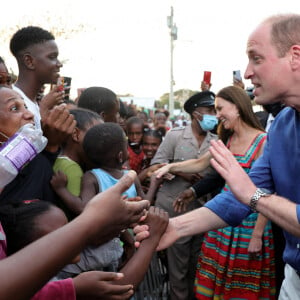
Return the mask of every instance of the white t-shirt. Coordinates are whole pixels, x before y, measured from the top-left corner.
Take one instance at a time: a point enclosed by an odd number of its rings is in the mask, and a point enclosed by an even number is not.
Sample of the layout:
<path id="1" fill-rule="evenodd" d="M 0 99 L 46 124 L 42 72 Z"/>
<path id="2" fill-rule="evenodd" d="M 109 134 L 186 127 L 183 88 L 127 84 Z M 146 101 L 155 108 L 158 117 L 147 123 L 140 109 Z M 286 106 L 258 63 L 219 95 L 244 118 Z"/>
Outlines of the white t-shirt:
<path id="1" fill-rule="evenodd" d="M 27 107 L 29 111 L 31 111 L 34 115 L 34 119 L 35 125 L 37 129 L 41 129 L 41 118 L 39 106 L 37 102 L 35 101 L 33 101 L 27 97 L 23 91 L 14 85 L 12 86 L 14 90 L 19 93 L 24 100 Z"/>

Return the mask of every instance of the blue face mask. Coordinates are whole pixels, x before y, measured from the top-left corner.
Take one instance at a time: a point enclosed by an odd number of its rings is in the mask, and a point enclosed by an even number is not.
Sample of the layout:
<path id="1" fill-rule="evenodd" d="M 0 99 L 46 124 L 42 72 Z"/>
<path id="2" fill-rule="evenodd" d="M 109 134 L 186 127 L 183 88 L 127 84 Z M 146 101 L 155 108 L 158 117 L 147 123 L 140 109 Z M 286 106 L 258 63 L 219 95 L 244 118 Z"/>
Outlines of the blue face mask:
<path id="1" fill-rule="evenodd" d="M 198 120 L 200 126 L 204 131 L 208 131 L 213 130 L 218 123 L 218 119 L 213 115 L 204 114 L 203 116 L 202 114 L 202 121 L 200 121 Z"/>

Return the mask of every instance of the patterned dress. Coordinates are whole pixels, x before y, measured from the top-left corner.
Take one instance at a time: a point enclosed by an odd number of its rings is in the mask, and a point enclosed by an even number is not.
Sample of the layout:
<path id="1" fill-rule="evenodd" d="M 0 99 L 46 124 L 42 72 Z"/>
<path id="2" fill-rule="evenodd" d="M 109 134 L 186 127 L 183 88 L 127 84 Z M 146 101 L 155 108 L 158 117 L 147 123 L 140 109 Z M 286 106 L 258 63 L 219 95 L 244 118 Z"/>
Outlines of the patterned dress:
<path id="1" fill-rule="evenodd" d="M 218 230 L 210 231 L 206 233 L 198 260 L 195 283 L 195 297 L 198 299 L 205 299 L 224 300 L 233 299 L 238 300 L 275 299 L 275 267 L 273 238 L 270 221 L 269 220 L 264 230 L 263 237 L 262 254 L 255 258 L 250 258 L 248 252 L 248 248 L 252 233 L 255 226 L 258 214 L 253 212 L 238 227 L 228 227 Z M 233 154 L 234 156 L 247 173 L 248 173 L 258 152 L 266 138 L 266 134 L 259 134 L 253 141 L 244 155 Z M 229 187 L 225 185 L 224 191 L 228 190 Z"/>

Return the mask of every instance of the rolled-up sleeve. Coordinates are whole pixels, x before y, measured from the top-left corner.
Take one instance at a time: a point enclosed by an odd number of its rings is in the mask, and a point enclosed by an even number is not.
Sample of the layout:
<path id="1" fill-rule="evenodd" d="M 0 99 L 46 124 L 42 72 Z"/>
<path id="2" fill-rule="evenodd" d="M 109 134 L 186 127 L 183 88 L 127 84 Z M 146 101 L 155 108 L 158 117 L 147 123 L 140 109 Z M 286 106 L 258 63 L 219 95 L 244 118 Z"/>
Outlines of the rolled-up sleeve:
<path id="1" fill-rule="evenodd" d="M 224 192 L 219 194 L 205 204 L 205 206 L 211 210 L 222 219 L 229 225 L 234 227 L 240 224 L 251 212 L 249 207 L 237 201 L 233 194 L 230 192 Z"/>

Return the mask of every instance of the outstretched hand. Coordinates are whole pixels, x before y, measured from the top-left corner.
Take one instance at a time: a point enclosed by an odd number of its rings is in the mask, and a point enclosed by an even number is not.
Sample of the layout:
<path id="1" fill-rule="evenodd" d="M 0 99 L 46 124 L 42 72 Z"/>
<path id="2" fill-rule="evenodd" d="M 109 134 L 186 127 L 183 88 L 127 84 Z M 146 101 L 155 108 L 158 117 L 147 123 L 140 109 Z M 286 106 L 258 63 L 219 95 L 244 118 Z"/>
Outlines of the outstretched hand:
<path id="1" fill-rule="evenodd" d="M 163 163 L 160 163 L 162 164 L 155 164 L 149 167 L 148 166 L 147 173 L 147 177 L 151 177 L 153 173 L 165 165 L 167 164 Z"/>
<path id="2" fill-rule="evenodd" d="M 225 146 L 221 140 L 216 141 L 211 141 L 211 146 L 209 150 L 213 157 L 211 160 L 211 164 L 222 177 L 223 177 L 238 200 L 247 205 L 248 205 L 251 197 L 256 189 L 255 185 L 253 183 L 250 178 L 240 165 L 228 148 Z"/>
<path id="3" fill-rule="evenodd" d="M 168 174 L 171 166 L 171 164 L 167 164 L 163 166 L 155 171 L 154 173 L 157 178 L 161 178 L 165 175 Z"/>

